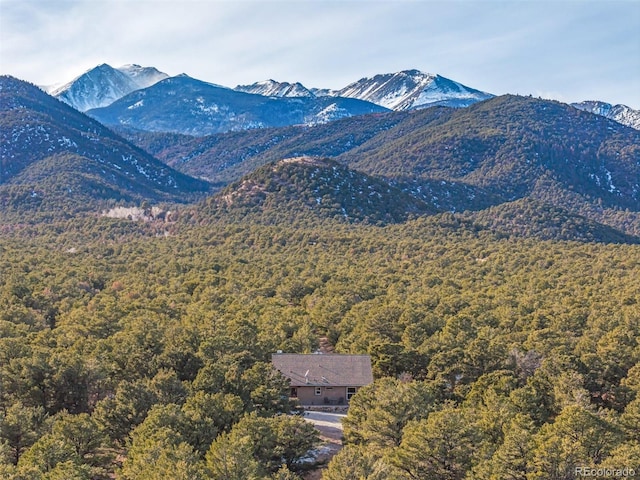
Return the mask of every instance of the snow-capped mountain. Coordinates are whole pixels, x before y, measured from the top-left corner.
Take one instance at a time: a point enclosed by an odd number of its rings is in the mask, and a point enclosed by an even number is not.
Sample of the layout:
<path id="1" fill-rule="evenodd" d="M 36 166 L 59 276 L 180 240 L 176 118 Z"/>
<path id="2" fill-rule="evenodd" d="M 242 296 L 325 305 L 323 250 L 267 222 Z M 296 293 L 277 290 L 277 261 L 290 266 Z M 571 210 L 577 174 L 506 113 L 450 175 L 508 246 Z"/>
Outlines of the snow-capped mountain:
<path id="1" fill-rule="evenodd" d="M 294 125 L 314 125 L 356 115 L 387 112 L 388 110 L 372 103 L 356 99 L 335 97 L 269 97 L 237 91 L 233 89 L 201 81 L 183 74 L 168 78 L 147 88 L 134 91 L 106 107 L 91 110 L 86 113 L 106 125 L 120 125 L 142 130 L 180 133 L 198 136 L 237 130 Z"/>
<path id="2" fill-rule="evenodd" d="M 310 112 L 308 103 L 302 109 L 295 103 L 284 104 L 278 109 L 281 117 L 287 108 L 292 109 L 286 115 L 296 122 L 307 124 L 317 124 L 353 115 L 352 106 L 346 107 L 345 100 L 364 101 L 387 109 L 406 110 L 438 105 L 457 107 L 464 107 L 494 96 L 471 88 L 440 76 L 424 73 L 417 70 L 408 70 L 400 72 L 378 75 L 356 81 L 341 90 L 319 89 L 309 89 L 300 83 L 279 82 L 271 79 L 248 85 L 238 85 L 233 89 L 209 83 L 209 85 L 244 94 L 248 94 L 275 99 L 303 100 L 307 102 L 316 101 Z M 170 77 L 153 67 L 144 67 L 133 64 L 115 68 L 103 63 L 64 85 L 48 92 L 52 95 L 83 112 L 108 106 L 137 90 L 148 88 Z M 236 117 L 227 128 L 238 129 L 273 126 L 271 119 L 246 119 L 253 114 L 231 109 Z M 201 118 L 191 133 L 201 134 L 221 131 L 222 125 L 206 126 L 203 130 L 198 125 L 204 121 Z M 366 108 L 356 107 L 357 114 L 366 113 Z M 143 104 L 128 105 L 131 110 Z M 165 121 L 157 118 L 155 123 Z M 181 97 L 183 92 L 176 92 Z M 336 101 L 328 101 L 333 97 Z"/>
<path id="3" fill-rule="evenodd" d="M 395 110 L 406 110 L 439 105 L 454 107 L 465 107 L 477 102 L 491 98 L 493 95 L 470 88 L 441 76 L 422 72 L 418 70 L 408 70 L 395 73 L 381 74 L 361 79 L 338 91 L 330 92 L 331 95 L 364 100 Z"/>
<path id="4" fill-rule="evenodd" d="M 399 111 L 437 106 L 466 107 L 474 103 L 492 98 L 494 95 L 471 88 L 436 74 L 425 73 L 414 69 L 362 78 L 338 90 L 322 88 L 308 88 L 300 83 L 279 82 L 271 79 L 247 85 L 239 85 L 232 89 L 211 84 L 229 90 L 272 98 L 307 99 L 331 97 L 341 97 L 366 101 L 388 109 Z M 170 76 L 152 67 L 143 67 L 134 63 L 116 68 L 102 64 L 86 72 L 63 86 L 41 87 L 47 92 L 82 112 L 108 106 L 132 92 L 150 87 Z M 600 115 L 636 129 L 640 129 L 640 112 L 624 105 L 613 105 L 598 101 L 586 101 L 572 104 L 576 108 Z M 334 104 L 327 104 L 313 114 L 316 118 L 304 117 L 303 123 L 316 124 L 351 115 L 343 110 L 342 100 Z M 270 122 L 248 123 L 253 127 L 267 126 Z M 248 128 L 238 125 L 233 128 Z"/>
<path id="5" fill-rule="evenodd" d="M 169 76 L 152 67 L 143 67 L 136 65 L 126 65 L 118 69 L 114 68 L 107 64 L 102 64 L 88 71 L 66 84 L 50 92 L 50 94 L 79 110 L 84 112 L 91 109 L 106 106 L 133 91 L 149 86 Z"/>
<path id="6" fill-rule="evenodd" d="M 259 82 L 249 85 L 239 85 L 234 88 L 237 91 L 271 97 L 314 97 L 315 95 L 308 89 L 298 82 L 292 84 L 287 82 L 280 82 L 271 79 Z"/>
<path id="7" fill-rule="evenodd" d="M 169 75 L 156 69 L 155 67 L 144 67 L 134 64 L 127 64 L 116 69 L 125 74 L 134 81 L 139 88 L 146 88 L 164 79 L 169 77 Z"/>
<path id="8" fill-rule="evenodd" d="M 599 101 L 585 101 L 572 104 L 575 108 L 603 116 L 640 131 L 640 110 L 635 110 L 625 105 L 611 105 L 611 104 Z"/>

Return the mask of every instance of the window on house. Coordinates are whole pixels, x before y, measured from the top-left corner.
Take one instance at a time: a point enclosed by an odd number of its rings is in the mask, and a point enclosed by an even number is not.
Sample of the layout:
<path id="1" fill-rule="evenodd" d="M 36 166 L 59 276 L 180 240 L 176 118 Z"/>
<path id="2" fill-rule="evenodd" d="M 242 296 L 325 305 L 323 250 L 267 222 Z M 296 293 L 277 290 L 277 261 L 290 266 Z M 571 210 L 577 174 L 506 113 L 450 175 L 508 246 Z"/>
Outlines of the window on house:
<path id="1" fill-rule="evenodd" d="M 290 392 L 290 396 L 296 398 L 298 395 L 297 388 L 293 387 Z"/>
<path id="2" fill-rule="evenodd" d="M 347 401 L 349 401 L 356 393 L 356 387 L 347 387 Z"/>
<path id="3" fill-rule="evenodd" d="M 322 388 L 320 387 L 315 387 L 315 394 L 316 396 L 320 396 L 322 393 Z"/>

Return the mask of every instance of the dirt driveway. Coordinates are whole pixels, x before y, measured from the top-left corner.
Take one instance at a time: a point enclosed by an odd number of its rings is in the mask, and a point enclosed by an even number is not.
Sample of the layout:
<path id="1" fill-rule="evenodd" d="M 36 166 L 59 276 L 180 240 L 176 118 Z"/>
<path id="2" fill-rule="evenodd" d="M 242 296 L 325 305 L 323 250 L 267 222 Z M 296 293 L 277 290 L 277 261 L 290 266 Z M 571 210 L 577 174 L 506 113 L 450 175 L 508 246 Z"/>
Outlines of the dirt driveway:
<path id="1" fill-rule="evenodd" d="M 304 476 L 304 480 L 319 480 L 322 475 L 322 469 L 330 460 L 342 447 L 342 437 L 343 433 L 342 420 L 346 415 L 342 413 L 335 413 L 312 411 L 307 411 L 304 415 L 305 420 L 313 424 L 320 433 L 321 444 L 315 451 L 313 456 L 319 468 L 308 472 Z"/>

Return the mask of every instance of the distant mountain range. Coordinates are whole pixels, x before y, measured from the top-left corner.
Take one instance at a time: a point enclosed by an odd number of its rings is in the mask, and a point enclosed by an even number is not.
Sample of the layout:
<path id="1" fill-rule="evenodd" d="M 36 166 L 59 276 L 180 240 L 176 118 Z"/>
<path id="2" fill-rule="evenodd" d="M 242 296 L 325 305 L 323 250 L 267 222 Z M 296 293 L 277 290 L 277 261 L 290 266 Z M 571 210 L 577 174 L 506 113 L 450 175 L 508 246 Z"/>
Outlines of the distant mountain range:
<path id="1" fill-rule="evenodd" d="M 71 214 L 77 211 L 92 211 L 119 202 L 165 201 L 178 202 L 191 201 L 209 191 L 209 184 L 176 171 L 120 137 L 96 121 L 48 95 L 35 86 L 11 77 L 1 76 L 0 81 L 0 213 L 13 210 L 56 211 Z"/>
<path id="2" fill-rule="evenodd" d="M 352 98 L 368 101 L 389 109 L 397 111 L 428 107 L 437 105 L 455 107 L 465 107 L 477 102 L 491 98 L 493 95 L 470 88 L 441 76 L 421 72 L 417 70 L 408 70 L 395 73 L 377 75 L 373 77 L 363 78 L 339 90 L 319 89 L 308 89 L 299 83 L 291 84 L 286 82 L 282 83 L 271 80 L 244 86 L 237 86 L 235 90 L 270 96 L 279 96 L 304 97 L 314 96 L 321 97 L 326 96 Z"/>
<path id="3" fill-rule="evenodd" d="M 475 203 L 482 198 L 495 198 L 489 202 L 512 201 L 533 190 L 540 175 L 547 171 L 555 178 L 563 178 L 564 188 L 590 195 L 608 198 L 607 202 L 622 207 L 640 208 L 640 132 L 599 116 L 578 110 L 566 104 L 527 97 L 502 96 L 460 110 L 442 107 L 346 119 L 310 128 L 292 126 L 276 129 L 233 132 L 199 138 L 185 137 L 167 138 L 160 134 L 146 134 L 142 132 L 122 132 L 128 138 L 160 159 L 185 172 L 218 183 L 232 182 L 263 164 L 285 158 L 305 155 L 335 158 L 361 171 L 402 181 L 416 182 L 431 179 L 462 183 L 474 188 Z M 461 197 L 457 194 L 450 203 L 441 198 L 442 208 L 454 210 Z"/>
<path id="4" fill-rule="evenodd" d="M 387 111 L 388 110 L 372 103 L 350 98 L 332 97 L 269 97 L 242 92 L 197 80 L 185 75 L 181 75 L 163 80 L 150 87 L 132 92 L 106 107 L 89 110 L 87 113 L 105 125 L 125 125 L 141 130 L 183 133 L 193 135 L 205 135 L 220 132 L 300 124 L 311 125 L 324 123 L 346 117 Z"/>
<path id="5" fill-rule="evenodd" d="M 152 67 L 129 65 L 117 68 L 102 64 L 86 72 L 64 86 L 51 90 L 51 94 L 82 112 L 88 111 L 102 122 L 111 125 L 123 125 L 140 130 L 177 132 L 193 135 L 203 135 L 225 131 L 299 124 L 313 125 L 355 115 L 375 112 L 374 107 L 345 103 L 346 98 L 369 102 L 385 109 L 399 111 L 439 106 L 464 107 L 492 98 L 492 94 L 480 91 L 438 75 L 411 70 L 365 77 L 337 90 L 307 87 L 297 82 L 292 83 L 267 80 L 248 85 L 238 85 L 233 89 L 194 79 L 184 89 L 174 88 L 171 97 L 162 97 L 166 87 L 154 88 L 158 82 L 168 79 L 168 75 Z M 602 102 L 581 102 L 573 106 L 602 115 L 634 128 L 640 129 L 640 112 L 622 105 L 611 106 Z M 241 96 L 234 97 L 233 92 L 289 101 L 267 105 L 264 99 L 249 101 Z M 153 97 L 153 105 L 139 103 L 143 96 Z M 149 93 L 130 96 L 133 92 L 150 89 Z M 227 90 L 212 94 L 211 87 Z M 183 74 L 173 78 L 190 78 Z M 303 100 L 300 104 L 289 100 Z M 111 106 L 122 98 L 122 103 Z M 328 98 L 336 98 L 332 103 Z"/>
<path id="6" fill-rule="evenodd" d="M 493 96 L 439 76 L 411 70 L 361 79 L 340 90 L 334 91 L 311 91 L 299 83 L 292 84 L 270 80 L 232 89 L 194 79 L 184 75 L 163 80 L 147 88 L 131 92 L 106 107 L 91 109 L 87 113 L 107 125 L 124 125 L 138 130 L 171 132 L 193 135 L 204 135 L 222 132 L 300 124 L 313 125 L 325 123 L 342 118 L 392 110 L 400 111 L 435 106 L 465 107 Z"/>
<path id="7" fill-rule="evenodd" d="M 570 104 L 576 108 L 609 118 L 627 126 L 640 130 L 640 111 L 632 109 L 630 107 L 623 105 L 612 105 L 608 103 L 597 101 L 585 101 L 583 102 Z"/>

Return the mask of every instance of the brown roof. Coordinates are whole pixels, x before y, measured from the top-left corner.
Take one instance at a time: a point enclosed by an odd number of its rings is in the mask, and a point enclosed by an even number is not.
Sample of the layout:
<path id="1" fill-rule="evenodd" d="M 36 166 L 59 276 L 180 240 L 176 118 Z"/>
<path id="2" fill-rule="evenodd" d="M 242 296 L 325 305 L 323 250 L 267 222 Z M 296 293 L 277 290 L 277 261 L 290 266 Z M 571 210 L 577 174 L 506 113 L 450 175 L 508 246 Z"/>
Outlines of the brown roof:
<path id="1" fill-rule="evenodd" d="M 370 355 L 312 354 L 292 354 L 278 353 L 272 355 L 272 362 L 275 368 L 291 380 L 291 387 L 308 386 L 364 386 L 373 382 Z"/>

